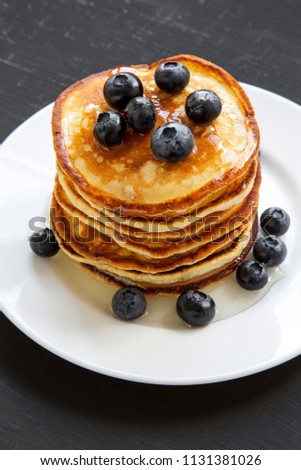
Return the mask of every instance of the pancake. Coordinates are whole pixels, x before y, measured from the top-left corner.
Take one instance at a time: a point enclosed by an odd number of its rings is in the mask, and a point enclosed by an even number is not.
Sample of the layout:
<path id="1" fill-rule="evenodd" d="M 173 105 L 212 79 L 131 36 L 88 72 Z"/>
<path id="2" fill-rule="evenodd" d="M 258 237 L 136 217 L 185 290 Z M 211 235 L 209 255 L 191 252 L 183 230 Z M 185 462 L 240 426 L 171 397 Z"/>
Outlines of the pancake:
<path id="1" fill-rule="evenodd" d="M 129 67 L 120 67 L 93 75 L 76 83 L 63 92 L 56 100 L 53 111 L 53 128 L 54 146 L 59 166 L 63 173 L 72 180 L 78 193 L 100 206 L 124 215 L 178 215 L 192 210 L 216 192 L 224 188 L 249 167 L 256 155 L 259 147 L 259 133 L 252 107 L 246 94 L 237 82 L 224 70 L 209 62 L 194 56 L 185 55 L 169 58 L 164 60 L 178 60 L 190 69 L 190 83 L 181 93 L 172 95 L 159 90 L 154 81 L 154 71 L 162 61 L 156 62 L 150 66 L 144 65 Z M 142 135 L 128 129 L 122 144 L 108 149 L 100 145 L 93 137 L 93 128 L 98 114 L 110 109 L 103 96 L 103 85 L 110 76 L 121 71 L 135 73 L 143 83 L 145 96 L 154 102 L 157 114 L 157 127 L 170 121 L 180 121 L 188 126 L 194 134 L 196 146 L 187 159 L 174 165 L 156 160 L 150 147 L 150 133 Z M 210 89 L 217 93 L 223 101 L 222 113 L 213 123 L 206 126 L 193 124 L 186 116 L 184 106 L 187 95 L 200 87 Z"/>
<path id="2" fill-rule="evenodd" d="M 147 282 L 143 280 L 140 273 L 138 273 L 139 279 L 137 279 L 137 272 L 134 272 L 135 281 L 131 277 L 133 273 L 129 271 L 125 272 L 119 271 L 119 274 L 108 271 L 105 265 L 101 270 L 101 265 L 94 265 L 87 264 L 85 259 L 80 257 L 77 253 L 73 251 L 69 244 L 64 242 L 57 233 L 56 235 L 62 249 L 68 256 L 75 260 L 80 262 L 80 266 L 85 269 L 99 279 L 117 287 L 132 286 L 138 287 L 147 294 L 179 294 L 190 289 L 201 289 L 213 283 L 221 280 L 236 270 L 239 265 L 246 257 L 253 245 L 258 233 L 258 223 L 257 216 L 255 214 L 253 224 L 246 237 L 249 226 L 242 238 L 243 244 L 239 244 L 239 240 L 230 241 L 225 248 L 211 255 L 206 261 L 193 267 L 195 278 L 190 271 L 181 268 L 182 273 L 176 273 L 181 280 L 174 282 L 174 277 L 172 272 L 164 284 L 162 277 L 160 277 L 159 282 Z"/>
<path id="3" fill-rule="evenodd" d="M 191 288 L 201 288 L 224 277 L 237 268 L 253 245 L 257 232 L 257 212 L 261 174 L 258 154 L 259 144 L 259 132 L 251 103 L 240 85 L 223 69 L 203 59 L 188 55 L 180 55 L 156 62 L 150 66 L 144 65 L 121 67 L 92 75 L 71 86 L 60 95 L 54 105 L 52 123 L 57 170 L 51 207 L 51 226 L 63 251 L 96 277 L 117 286 L 135 285 L 148 293 L 179 293 Z M 172 121 L 183 122 L 194 134 L 195 145 L 190 155 L 184 160 L 177 163 L 163 162 L 154 157 L 150 145 L 151 132 L 142 135 L 127 127 L 122 144 L 104 148 L 94 137 L 93 130 L 98 114 L 111 109 L 103 97 L 103 86 L 107 79 L 117 72 L 132 72 L 142 80 L 145 95 L 156 107 L 156 127 Z M 206 125 L 198 125 L 189 120 L 185 113 L 186 96 L 200 88 L 212 89 L 222 99 L 222 111 L 214 121 Z M 190 82 L 180 93 L 172 94 L 160 91 L 154 82 L 154 72 L 160 63 L 171 60 L 182 62 L 190 70 Z"/>
<path id="4" fill-rule="evenodd" d="M 61 239 L 68 243 L 73 250 L 85 259 L 88 264 L 104 264 L 111 268 L 122 268 L 126 270 L 134 270 L 142 272 L 162 273 L 176 268 L 179 266 L 190 265 L 207 257 L 215 251 L 223 249 L 227 244 L 229 240 L 235 239 L 240 235 L 246 231 L 245 227 L 249 225 L 253 215 L 251 211 L 246 218 L 234 220 L 230 227 L 217 227 L 214 239 L 210 234 L 206 233 L 198 237 L 199 243 L 194 244 L 192 249 L 186 251 L 186 252 L 174 254 L 170 257 L 158 258 L 150 258 L 134 252 L 120 246 L 107 236 L 90 226 L 83 223 L 76 218 L 68 217 L 68 215 L 57 202 L 53 199 L 52 208 L 52 222 Z"/>
<path id="5" fill-rule="evenodd" d="M 252 181 L 252 187 L 247 197 L 239 204 L 226 211 L 212 213 L 207 217 L 191 224 L 184 230 L 163 233 L 166 237 L 158 238 L 156 233 L 143 233 L 138 236 L 136 232 L 121 235 L 118 231 L 97 219 L 90 218 L 84 213 L 74 207 L 61 189 L 58 182 L 56 182 L 54 192 L 55 200 L 53 204 L 53 216 L 54 224 L 63 226 L 63 222 L 68 221 L 65 225 L 64 230 L 75 231 L 75 226 L 81 225 L 84 234 L 82 238 L 78 233 L 75 238 L 82 246 L 82 250 L 87 253 L 82 255 L 89 257 L 93 253 L 102 253 L 107 247 L 98 246 L 98 244 L 109 243 L 118 245 L 123 248 L 160 261 L 164 259 L 165 266 L 168 258 L 173 255 L 180 255 L 196 249 L 209 242 L 216 243 L 217 239 L 238 227 L 252 216 L 253 210 L 257 206 L 258 188 L 260 181 L 260 173 L 258 169 L 256 179 Z M 72 236 L 68 233 L 68 240 Z M 88 239 L 90 244 L 84 243 Z"/>
<path id="6" fill-rule="evenodd" d="M 167 232 L 171 236 L 171 232 L 181 230 L 193 223 L 198 221 L 215 212 L 222 212 L 232 208 L 236 205 L 240 204 L 248 195 L 252 189 L 255 178 L 258 172 L 258 157 L 253 162 L 247 173 L 244 173 L 231 184 L 227 185 L 226 189 L 222 195 L 218 194 L 215 200 L 208 201 L 202 206 L 180 216 L 170 217 L 162 217 L 158 216 L 154 218 L 138 217 L 122 217 L 104 208 L 95 206 L 91 201 L 89 202 L 77 193 L 76 189 L 70 180 L 58 169 L 57 174 L 58 184 L 71 204 L 89 217 L 114 228 L 114 229 L 127 234 L 130 229 L 134 228 L 136 232 L 140 231 L 144 233 L 157 233 L 159 237 L 166 237 Z"/>

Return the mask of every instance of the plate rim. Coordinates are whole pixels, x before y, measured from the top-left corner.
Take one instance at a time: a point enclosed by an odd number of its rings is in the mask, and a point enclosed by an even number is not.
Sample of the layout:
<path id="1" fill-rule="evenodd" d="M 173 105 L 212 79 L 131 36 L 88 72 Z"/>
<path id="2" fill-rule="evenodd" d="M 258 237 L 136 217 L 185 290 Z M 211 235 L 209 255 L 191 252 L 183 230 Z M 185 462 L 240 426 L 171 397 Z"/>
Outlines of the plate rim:
<path id="1" fill-rule="evenodd" d="M 47 341 L 40 336 L 22 320 L 18 316 L 11 312 L 0 298 L 0 306 L 3 313 L 16 327 L 37 344 L 45 349 L 71 363 L 86 369 L 112 377 L 128 381 L 152 384 L 157 385 L 193 385 L 214 383 L 237 379 L 259 373 L 277 366 L 286 362 L 298 356 L 301 352 L 301 341 L 299 347 L 285 355 L 270 360 L 259 364 L 255 364 L 251 367 L 233 372 L 226 372 L 218 376 L 206 377 L 186 378 L 182 379 L 178 377 L 171 378 L 163 378 L 139 375 L 107 368 L 100 365 L 97 367 L 87 361 L 80 359 L 57 347 Z M 28 125 L 28 121 L 38 117 L 39 113 L 44 113 L 53 106 L 52 102 L 35 113 L 23 122 L 7 136 L 1 145 L 0 152 L 8 146 L 11 138 L 13 139 L 22 126 Z M 299 113 L 301 109 L 298 104 L 282 96 L 268 90 L 246 83 L 240 83 L 247 91 L 253 88 L 256 93 L 270 94 L 273 98 L 283 100 L 288 104 L 298 108 Z M 231 320 L 230 317 L 227 321 Z"/>

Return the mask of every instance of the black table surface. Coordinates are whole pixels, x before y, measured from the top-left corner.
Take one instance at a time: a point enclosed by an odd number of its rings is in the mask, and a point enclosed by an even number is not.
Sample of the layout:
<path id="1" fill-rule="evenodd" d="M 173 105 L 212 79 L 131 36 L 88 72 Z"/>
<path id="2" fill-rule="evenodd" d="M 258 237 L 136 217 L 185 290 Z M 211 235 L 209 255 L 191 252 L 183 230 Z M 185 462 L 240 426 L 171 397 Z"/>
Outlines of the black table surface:
<path id="1" fill-rule="evenodd" d="M 2 140 L 15 128 L 35 112 L 54 100 L 61 91 L 75 81 L 92 73 L 118 65 L 146 63 L 178 53 L 189 53 L 204 57 L 224 67 L 239 80 L 267 89 L 301 104 L 301 1 L 246 0 L 184 0 L 106 0 L 50 0 L 4 1 L 0 3 L 0 58 L 2 83 L 0 92 L 1 116 L 0 136 Z M 43 349 L 25 336 L 1 314 L 0 319 L 0 405 L 1 409 L 0 444 L 1 449 L 282 449 L 301 449 L 301 357 L 296 358 L 287 363 L 256 375 L 222 383 L 184 387 L 149 385 L 129 382 L 100 375 L 71 364 Z M 278 120 L 287 118 L 279 113 Z"/>

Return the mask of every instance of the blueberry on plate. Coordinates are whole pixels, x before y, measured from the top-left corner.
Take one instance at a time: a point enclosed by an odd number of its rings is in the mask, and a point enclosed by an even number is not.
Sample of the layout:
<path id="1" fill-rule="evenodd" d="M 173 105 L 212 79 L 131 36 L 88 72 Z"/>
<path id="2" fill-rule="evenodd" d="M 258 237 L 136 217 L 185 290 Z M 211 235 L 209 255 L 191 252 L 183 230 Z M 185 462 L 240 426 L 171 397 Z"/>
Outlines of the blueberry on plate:
<path id="1" fill-rule="evenodd" d="M 185 88 L 189 82 L 190 77 L 190 73 L 187 67 L 181 63 L 176 61 L 169 61 L 163 63 L 158 66 L 155 72 L 154 78 L 157 86 L 163 91 L 171 93 L 179 92 Z"/>
<path id="2" fill-rule="evenodd" d="M 125 133 L 126 129 L 126 124 L 124 119 L 118 112 L 112 111 L 107 111 L 99 115 L 96 122 L 94 128 L 94 135 L 101 145 L 108 146 L 117 145 L 121 143 Z"/>
<path id="3" fill-rule="evenodd" d="M 268 273 L 266 267 L 262 264 L 257 261 L 251 260 L 247 260 L 242 263 L 238 268 L 236 272 L 236 280 L 240 286 L 247 290 L 257 290 L 263 288 L 267 284 L 268 280 Z"/>
<path id="4" fill-rule="evenodd" d="M 151 147 L 154 154 L 160 161 L 175 163 L 183 160 L 190 154 L 195 144 L 193 135 L 189 128 L 183 124 L 176 122 L 170 122 L 157 128 L 153 133 L 151 139 Z"/>
<path id="5" fill-rule="evenodd" d="M 222 108 L 222 103 L 220 97 L 216 93 L 211 90 L 204 89 L 200 89 L 193 92 L 187 97 L 185 105 L 185 111 L 189 119 L 196 123 L 202 124 L 206 124 L 211 122 L 217 118 L 221 112 Z"/>
<path id="6" fill-rule="evenodd" d="M 263 231 L 268 234 L 273 235 L 280 236 L 286 233 L 289 228 L 290 224 L 290 217 L 286 211 L 278 207 L 270 207 L 263 212 L 260 218 L 260 224 Z"/>
<path id="7" fill-rule="evenodd" d="M 52 230 L 48 228 L 46 228 L 32 234 L 29 239 L 30 246 L 33 252 L 39 256 L 47 258 L 47 257 L 51 257 L 57 254 L 60 248 L 58 243 Z"/>
<path id="8" fill-rule="evenodd" d="M 138 96 L 143 96 L 143 86 L 139 78 L 135 74 L 125 72 L 121 72 L 114 75 L 107 79 L 105 83 L 103 91 L 105 99 L 109 105 L 115 108 L 121 109 L 125 109 L 130 100 Z"/>
<path id="9" fill-rule="evenodd" d="M 138 318 L 143 315 L 146 311 L 146 300 L 144 295 L 139 289 L 132 287 L 125 287 L 118 290 L 114 295 L 112 301 L 112 309 L 116 316 L 120 319 L 125 321 L 134 320 Z"/>
<path id="10" fill-rule="evenodd" d="M 128 104 L 126 108 L 126 118 L 129 125 L 132 128 L 137 132 L 143 134 L 149 132 L 154 126 L 156 122 L 156 116 L 155 107 L 153 103 L 148 99 L 144 97 L 140 97 L 133 98 Z"/>
<path id="11" fill-rule="evenodd" d="M 285 259 L 287 254 L 287 249 L 285 243 L 279 238 L 273 235 L 269 235 L 267 236 L 258 238 L 254 245 L 253 250 L 253 255 L 256 260 L 264 264 L 268 267 L 272 267 L 280 265 Z"/>
<path id="12" fill-rule="evenodd" d="M 178 297 L 176 305 L 177 313 L 180 318 L 189 326 L 197 327 L 206 325 L 214 318 L 215 314 L 215 304 L 213 300 L 209 295 L 199 291 L 195 290 L 189 290 Z"/>

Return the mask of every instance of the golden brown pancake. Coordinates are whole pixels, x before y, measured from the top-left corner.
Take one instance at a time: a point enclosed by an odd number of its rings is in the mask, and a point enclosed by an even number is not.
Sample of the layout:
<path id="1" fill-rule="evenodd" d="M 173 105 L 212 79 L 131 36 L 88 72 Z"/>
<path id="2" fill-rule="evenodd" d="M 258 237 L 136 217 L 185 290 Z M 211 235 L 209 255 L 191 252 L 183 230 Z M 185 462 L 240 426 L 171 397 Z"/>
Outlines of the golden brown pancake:
<path id="1" fill-rule="evenodd" d="M 225 226 L 218 226 L 215 230 L 214 237 L 211 237 L 209 231 L 198 235 L 197 241 L 200 243 L 194 243 L 193 248 L 181 253 L 162 258 L 152 258 L 144 256 L 119 245 L 109 237 L 90 226 L 83 223 L 76 218 L 70 217 L 54 199 L 51 212 L 52 222 L 58 235 L 77 253 L 86 260 L 87 264 L 98 264 L 107 265 L 108 269 L 119 268 L 141 272 L 161 273 L 175 269 L 180 266 L 191 265 L 207 257 L 215 251 L 223 249 L 231 239 L 232 241 L 245 232 L 246 226 L 250 225 L 253 215 L 251 210 L 247 215 L 249 217 L 244 217 L 242 223 L 240 217 L 236 222 L 235 218 L 229 227 Z M 195 241 L 187 236 L 186 244 L 191 245 L 190 241 Z"/>
<path id="2" fill-rule="evenodd" d="M 214 212 L 209 216 L 191 224 L 184 229 L 172 233 L 164 232 L 165 237 L 158 238 L 156 233 L 137 233 L 132 231 L 122 235 L 107 224 L 90 218 L 71 204 L 56 180 L 54 193 L 55 199 L 53 203 L 53 224 L 63 226 L 62 220 L 68 221 L 64 230 L 73 231 L 73 237 L 76 229 L 80 226 L 83 232 L 83 238 L 77 233 L 75 237 L 82 246 L 82 256 L 88 257 L 93 253 L 103 253 L 108 243 L 116 244 L 121 247 L 149 258 L 157 260 L 165 266 L 172 255 L 180 255 L 197 249 L 209 242 L 214 242 L 222 236 L 226 235 L 231 231 L 238 228 L 252 216 L 255 207 L 257 207 L 258 189 L 260 181 L 259 170 L 250 192 L 243 202 L 226 211 L 220 212 Z M 89 240 L 89 244 L 83 242 L 87 239 Z M 105 243 L 104 247 L 97 245 Z M 103 235 L 107 236 L 105 241 Z"/>
<path id="3" fill-rule="evenodd" d="M 257 229 L 257 209 L 261 174 L 258 154 L 259 132 L 250 101 L 241 87 L 226 71 L 207 61 L 188 54 L 162 60 L 151 65 L 120 67 L 93 75 L 71 86 L 59 96 L 54 106 L 52 124 L 57 171 L 51 208 L 51 222 L 60 246 L 65 253 L 99 278 L 118 286 L 135 285 L 150 293 L 178 293 L 193 287 L 201 288 L 229 274 L 240 264 L 252 246 Z M 122 144 L 106 148 L 95 139 L 93 131 L 98 114 L 110 109 L 103 96 L 103 85 L 110 76 L 121 71 L 131 72 L 137 75 L 143 83 L 145 96 L 155 104 L 157 119 L 155 128 L 170 121 L 180 121 L 189 127 L 194 135 L 195 147 L 186 159 L 177 163 L 160 162 L 153 154 L 150 145 L 151 132 L 141 135 L 128 127 Z M 184 107 L 186 98 L 191 92 L 201 88 L 213 90 L 222 100 L 222 112 L 211 124 L 197 125 L 187 118 Z M 189 68 L 191 81 L 181 93 L 171 94 L 160 91 L 154 81 L 154 72 L 159 64 L 167 60 L 180 61 Z"/>
<path id="4" fill-rule="evenodd" d="M 79 261 L 81 266 L 98 278 L 117 287 L 132 286 L 136 286 L 143 290 L 146 294 L 176 294 L 184 292 L 190 289 L 202 289 L 214 282 L 219 281 L 233 272 L 245 258 L 252 247 L 257 236 L 258 226 L 257 216 L 256 214 L 252 226 L 247 235 L 242 236 L 242 244 L 237 240 L 229 241 L 227 245 L 224 249 L 212 254 L 202 265 L 200 264 L 193 268 L 197 276 L 194 277 L 182 267 L 176 274 L 180 273 L 181 281 L 174 282 L 174 277 L 172 272 L 164 284 L 162 276 L 158 283 L 146 282 L 139 274 L 139 279 L 131 279 L 131 271 L 115 273 L 109 271 L 99 265 L 87 264 L 85 259 L 72 250 L 69 244 L 64 242 L 56 232 L 56 235 L 62 249 L 68 256 L 77 261 Z M 133 271 L 135 278 L 138 272 Z"/>
<path id="5" fill-rule="evenodd" d="M 154 218 L 140 217 L 122 217 L 116 213 L 114 213 L 105 208 L 97 207 L 90 200 L 89 202 L 78 194 L 75 187 L 69 179 L 58 169 L 57 174 L 58 186 L 60 186 L 66 197 L 73 206 L 83 212 L 92 219 L 98 218 L 97 220 L 113 227 L 121 233 L 127 234 L 130 229 L 134 228 L 135 232 L 150 233 L 158 232 L 158 236 L 165 238 L 167 234 L 171 236 L 171 232 L 176 231 L 176 232 L 201 219 L 216 212 L 221 212 L 232 209 L 246 198 L 252 189 L 255 178 L 258 172 L 258 158 L 253 161 L 248 171 L 244 173 L 232 183 L 228 185 L 222 194 L 215 194 L 216 198 L 210 197 L 204 204 L 204 205 L 179 216 L 168 216 L 162 217 L 158 216 Z"/>
<path id="6" fill-rule="evenodd" d="M 194 56 L 185 55 L 164 59 L 181 61 L 190 71 L 190 83 L 181 93 L 171 95 L 159 90 L 154 81 L 154 71 L 163 60 L 149 66 L 145 65 L 129 67 L 120 67 L 93 75 L 71 86 L 60 95 L 56 101 L 53 112 L 53 128 L 54 146 L 60 168 L 73 182 L 79 194 L 94 202 L 98 206 L 117 211 L 122 215 L 179 215 L 195 208 L 211 194 L 224 188 L 242 173 L 256 157 L 259 145 L 259 132 L 254 116 L 254 112 L 247 96 L 238 83 L 224 70 L 209 62 Z M 128 129 L 122 144 L 109 149 L 100 145 L 93 136 L 93 129 L 98 114 L 110 109 L 103 96 L 103 84 L 113 74 L 122 71 L 136 73 L 143 83 L 145 96 L 154 102 L 157 113 L 156 127 L 170 121 L 180 121 L 188 126 L 194 134 L 196 144 L 194 150 L 184 161 L 173 164 L 162 162 L 155 158 L 150 147 L 150 133 L 142 135 Z M 205 126 L 192 123 L 185 115 L 184 106 L 187 95 L 199 88 L 211 89 L 219 95 L 223 102 L 222 112 L 214 122 Z"/>

